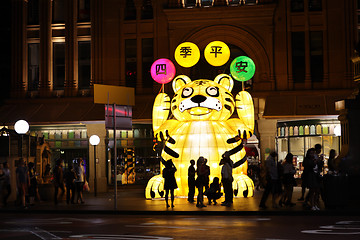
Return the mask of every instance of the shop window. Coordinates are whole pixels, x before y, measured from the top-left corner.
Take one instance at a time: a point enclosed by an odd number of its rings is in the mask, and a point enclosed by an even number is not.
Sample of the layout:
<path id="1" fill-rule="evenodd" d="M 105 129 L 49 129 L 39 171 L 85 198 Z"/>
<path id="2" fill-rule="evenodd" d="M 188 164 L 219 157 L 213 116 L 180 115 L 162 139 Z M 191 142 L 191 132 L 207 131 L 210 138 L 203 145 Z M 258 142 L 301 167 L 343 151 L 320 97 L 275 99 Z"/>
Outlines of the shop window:
<path id="1" fill-rule="evenodd" d="M 136 39 L 126 39 L 125 42 L 125 71 L 126 75 L 125 77 L 126 83 L 126 87 L 136 87 L 137 73 L 137 52 Z"/>
<path id="2" fill-rule="evenodd" d="M 311 32 L 310 33 L 310 64 L 311 78 L 312 82 L 322 82 L 323 80 L 323 32 L 321 31 L 313 31 Z"/>
<path id="3" fill-rule="evenodd" d="M 285 127 L 285 136 L 289 136 L 288 135 L 289 128 L 287 127 Z"/>
<path id="4" fill-rule="evenodd" d="M 316 134 L 316 130 L 315 125 L 311 125 L 310 128 L 310 135 L 315 135 Z"/>
<path id="5" fill-rule="evenodd" d="M 53 12 L 52 17 L 53 15 L 53 19 L 52 23 L 64 23 L 65 21 L 65 0 L 53 0 L 52 3 L 53 3 L 52 8 Z"/>
<path id="6" fill-rule="evenodd" d="M 134 2 L 134 0 L 126 0 L 125 13 L 125 20 L 136 20 L 136 8 Z"/>
<path id="7" fill-rule="evenodd" d="M 70 139 L 74 139 L 75 138 L 75 134 L 74 130 L 69 130 L 68 134 L 68 138 Z"/>
<path id="8" fill-rule="evenodd" d="M 309 0 L 308 5 L 309 3 L 308 8 L 309 6 L 309 11 L 321 11 L 322 9 L 322 0 Z"/>
<path id="9" fill-rule="evenodd" d="M 120 138 L 127 138 L 127 131 L 123 130 L 124 131 L 120 131 Z"/>
<path id="10" fill-rule="evenodd" d="M 299 135 L 304 135 L 304 127 L 303 126 L 299 126 Z"/>
<path id="11" fill-rule="evenodd" d="M 67 130 L 63 130 L 62 129 L 61 134 L 62 139 L 67 139 L 68 137 L 68 131 Z"/>
<path id="12" fill-rule="evenodd" d="M 327 126 L 323 126 L 323 127 L 322 131 L 323 129 L 322 133 L 325 134 L 329 134 L 329 127 Z"/>
<path id="13" fill-rule="evenodd" d="M 128 132 L 127 130 L 128 136 L 128 138 L 133 138 L 134 137 L 133 134 L 134 136 L 133 130 L 129 130 Z"/>
<path id="14" fill-rule="evenodd" d="M 285 128 L 283 127 L 281 127 L 281 135 L 279 136 L 285 136 Z"/>
<path id="15" fill-rule="evenodd" d="M 78 22 L 90 22 L 90 0 L 78 0 Z"/>
<path id="16" fill-rule="evenodd" d="M 63 42 L 56 42 L 54 43 L 53 44 L 53 88 L 56 89 L 62 89 L 64 88 L 65 74 L 65 43 Z"/>
<path id="17" fill-rule="evenodd" d="M 304 129 L 304 133 L 305 135 L 309 135 L 310 133 L 309 128 L 310 127 L 306 125 Z"/>
<path id="18" fill-rule="evenodd" d="M 151 0 L 143 0 L 143 3 L 141 13 L 141 18 L 144 19 L 153 19 L 153 9 L 152 5 Z"/>
<path id="19" fill-rule="evenodd" d="M 89 88 L 90 87 L 91 73 L 91 45 L 90 41 L 85 41 L 83 42 L 78 42 L 78 85 L 79 89 Z"/>
<path id="20" fill-rule="evenodd" d="M 289 127 L 289 136 L 293 136 L 294 134 L 294 127 L 290 126 L 292 127 Z"/>
<path id="21" fill-rule="evenodd" d="M 291 138 L 289 141 L 289 151 L 294 155 L 300 156 L 304 156 L 304 151 L 305 153 L 304 146 L 304 139 L 299 137 L 295 138 Z"/>
<path id="22" fill-rule="evenodd" d="M 299 130 L 298 126 L 295 126 L 294 129 L 294 136 L 300 135 L 299 134 Z"/>
<path id="23" fill-rule="evenodd" d="M 33 90 L 38 90 L 39 82 L 39 69 L 40 45 L 39 43 L 31 43 L 33 44 L 28 44 L 28 90 L 32 91 Z"/>
<path id="24" fill-rule="evenodd" d="M 81 133 L 81 138 L 87 138 L 87 131 L 86 130 L 82 130 Z"/>
<path id="25" fill-rule="evenodd" d="M 27 17 L 27 21 L 29 25 L 39 25 L 39 0 L 29 0 L 27 6 L 27 11 L 28 15 Z"/>
<path id="26" fill-rule="evenodd" d="M 303 12 L 304 10 L 304 0 L 291 0 L 291 12 Z"/>
<path id="27" fill-rule="evenodd" d="M 280 136 L 281 136 L 281 128 L 278 128 L 278 132 L 277 135 Z"/>
<path id="28" fill-rule="evenodd" d="M 153 86 L 153 79 L 152 79 L 150 70 L 154 59 L 153 49 L 153 38 L 145 38 L 143 39 L 142 40 L 142 75 L 143 87 L 148 88 L 152 88 Z"/>
<path id="29" fill-rule="evenodd" d="M 304 32 L 292 32 L 291 38 L 292 37 L 291 43 L 292 41 L 292 75 L 294 83 L 303 83 L 305 80 L 305 36 Z"/>
<path id="30" fill-rule="evenodd" d="M 316 134 L 318 135 L 322 134 L 322 126 L 321 125 L 317 125 L 316 128 Z"/>
<path id="31" fill-rule="evenodd" d="M 138 129 L 134 129 L 134 137 L 136 138 L 140 138 L 140 130 Z"/>
<path id="32" fill-rule="evenodd" d="M 44 139 L 49 139 L 49 132 L 43 132 L 43 135 Z"/>

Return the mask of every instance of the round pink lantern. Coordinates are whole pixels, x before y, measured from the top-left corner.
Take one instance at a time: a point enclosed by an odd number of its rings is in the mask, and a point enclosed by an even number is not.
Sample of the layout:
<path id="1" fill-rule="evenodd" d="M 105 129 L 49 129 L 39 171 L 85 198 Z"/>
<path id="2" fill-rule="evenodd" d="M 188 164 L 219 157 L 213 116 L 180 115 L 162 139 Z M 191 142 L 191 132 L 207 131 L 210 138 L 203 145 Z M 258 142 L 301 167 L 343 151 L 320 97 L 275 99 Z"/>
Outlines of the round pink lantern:
<path id="1" fill-rule="evenodd" d="M 174 64 L 168 59 L 162 58 L 157 60 L 152 64 L 151 69 L 151 75 L 153 79 L 157 82 L 161 84 L 165 84 L 169 82 L 174 78 L 176 71 Z"/>

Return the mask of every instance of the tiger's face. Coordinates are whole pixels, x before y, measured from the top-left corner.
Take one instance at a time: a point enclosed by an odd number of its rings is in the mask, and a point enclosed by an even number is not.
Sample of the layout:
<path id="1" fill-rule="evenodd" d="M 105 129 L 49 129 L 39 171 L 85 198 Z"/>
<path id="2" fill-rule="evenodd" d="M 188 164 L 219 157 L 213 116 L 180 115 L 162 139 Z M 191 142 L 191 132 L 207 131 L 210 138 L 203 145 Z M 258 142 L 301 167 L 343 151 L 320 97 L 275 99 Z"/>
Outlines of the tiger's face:
<path id="1" fill-rule="evenodd" d="M 192 81 L 188 77 L 183 75 L 176 77 L 173 81 L 173 87 L 175 94 L 171 102 L 171 110 L 175 118 L 180 121 L 205 120 L 226 120 L 231 116 L 234 111 L 235 106 L 235 102 L 231 93 L 233 85 L 233 81 L 229 75 L 221 74 L 216 77 L 214 81 L 203 79 Z"/>

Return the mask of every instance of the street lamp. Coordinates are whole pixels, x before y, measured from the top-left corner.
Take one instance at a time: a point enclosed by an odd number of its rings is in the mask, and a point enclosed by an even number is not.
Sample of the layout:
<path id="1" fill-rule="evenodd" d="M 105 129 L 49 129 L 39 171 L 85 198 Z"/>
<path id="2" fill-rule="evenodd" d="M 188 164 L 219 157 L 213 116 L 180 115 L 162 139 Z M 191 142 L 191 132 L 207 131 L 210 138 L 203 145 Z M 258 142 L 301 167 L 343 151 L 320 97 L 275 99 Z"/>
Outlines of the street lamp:
<path id="1" fill-rule="evenodd" d="M 90 144 L 94 146 L 94 196 L 98 195 L 97 194 L 97 185 L 96 168 L 96 146 L 100 143 L 100 139 L 99 136 L 95 135 L 92 135 L 89 140 Z"/>
<path id="2" fill-rule="evenodd" d="M 23 139 L 23 135 L 27 133 L 29 129 L 29 125 L 27 121 L 23 120 L 19 120 L 15 123 L 14 128 L 16 132 L 16 133 L 21 135 L 21 142 L 20 147 L 21 145 L 20 150 L 21 148 L 20 154 L 21 152 L 21 159 L 23 156 L 22 157 L 23 150 L 22 152 Z"/>

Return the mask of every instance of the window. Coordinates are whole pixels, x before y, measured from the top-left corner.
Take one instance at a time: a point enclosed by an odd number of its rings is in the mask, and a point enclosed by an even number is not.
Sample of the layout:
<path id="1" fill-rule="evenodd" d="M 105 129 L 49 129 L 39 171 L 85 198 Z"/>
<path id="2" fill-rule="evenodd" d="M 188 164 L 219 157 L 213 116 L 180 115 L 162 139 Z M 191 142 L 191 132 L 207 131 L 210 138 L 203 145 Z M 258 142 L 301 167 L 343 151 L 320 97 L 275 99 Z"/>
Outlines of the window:
<path id="1" fill-rule="evenodd" d="M 213 6 L 213 0 L 202 0 L 200 1 L 201 7 L 209 7 Z"/>
<path id="2" fill-rule="evenodd" d="M 243 0 L 244 4 L 247 5 L 256 5 L 258 2 L 258 0 Z"/>
<path id="3" fill-rule="evenodd" d="M 321 11 L 322 9 L 322 0 L 309 0 L 308 5 L 309 3 L 309 11 Z"/>
<path id="4" fill-rule="evenodd" d="M 53 87 L 55 90 L 58 89 L 63 89 L 64 85 L 65 77 L 65 43 L 63 42 L 57 42 L 53 43 Z"/>
<path id="5" fill-rule="evenodd" d="M 125 13 L 125 20 L 136 20 L 136 9 L 134 4 L 134 0 L 126 0 Z"/>
<path id="6" fill-rule="evenodd" d="M 229 6 L 237 6 L 241 4 L 241 0 L 229 0 L 227 1 Z"/>
<path id="7" fill-rule="evenodd" d="M 294 83 L 303 83 L 305 80 L 305 36 L 304 32 L 292 32 L 292 74 Z"/>
<path id="8" fill-rule="evenodd" d="M 126 86 L 129 87 L 136 87 L 137 71 L 137 54 L 136 39 L 129 39 L 125 40 L 125 64 L 126 78 L 125 76 L 126 82 Z"/>
<path id="9" fill-rule="evenodd" d="M 33 44 L 28 44 L 28 90 L 30 91 L 34 90 L 38 90 L 39 82 L 39 56 L 40 44 L 38 43 L 31 43 Z"/>
<path id="10" fill-rule="evenodd" d="M 304 0 L 291 0 L 291 12 L 303 12 L 304 10 Z"/>
<path id="11" fill-rule="evenodd" d="M 53 0 L 53 23 L 64 23 L 65 21 L 65 0 Z"/>
<path id="12" fill-rule="evenodd" d="M 322 82 L 323 80 L 323 35 L 322 31 L 312 31 L 314 32 L 310 32 L 310 64 L 311 78 L 312 82 Z"/>
<path id="13" fill-rule="evenodd" d="M 153 63 L 154 56 L 153 55 L 153 39 L 151 38 L 144 38 L 146 39 L 142 39 L 142 72 L 143 86 L 147 88 L 152 88 L 153 84 L 153 79 L 152 79 L 150 71 L 152 63 Z"/>
<path id="14" fill-rule="evenodd" d="M 27 20 L 29 25 L 38 25 L 39 23 L 39 0 L 30 0 L 28 1 L 27 10 L 28 14 L 28 18 Z"/>
<path id="15" fill-rule="evenodd" d="M 87 42 L 79 42 L 78 45 L 78 85 L 79 89 L 85 88 L 89 88 L 90 86 L 91 72 L 91 45 L 90 41 L 85 41 Z"/>
<path id="16" fill-rule="evenodd" d="M 89 22 L 90 20 L 90 0 L 78 0 L 78 22 Z"/>
<path id="17" fill-rule="evenodd" d="M 193 8 L 197 6 L 197 0 L 184 0 L 184 7 L 187 8 Z"/>
<path id="18" fill-rule="evenodd" d="M 153 8 L 151 2 L 151 0 L 143 0 L 143 4 L 141 14 L 141 19 L 153 19 Z"/>

